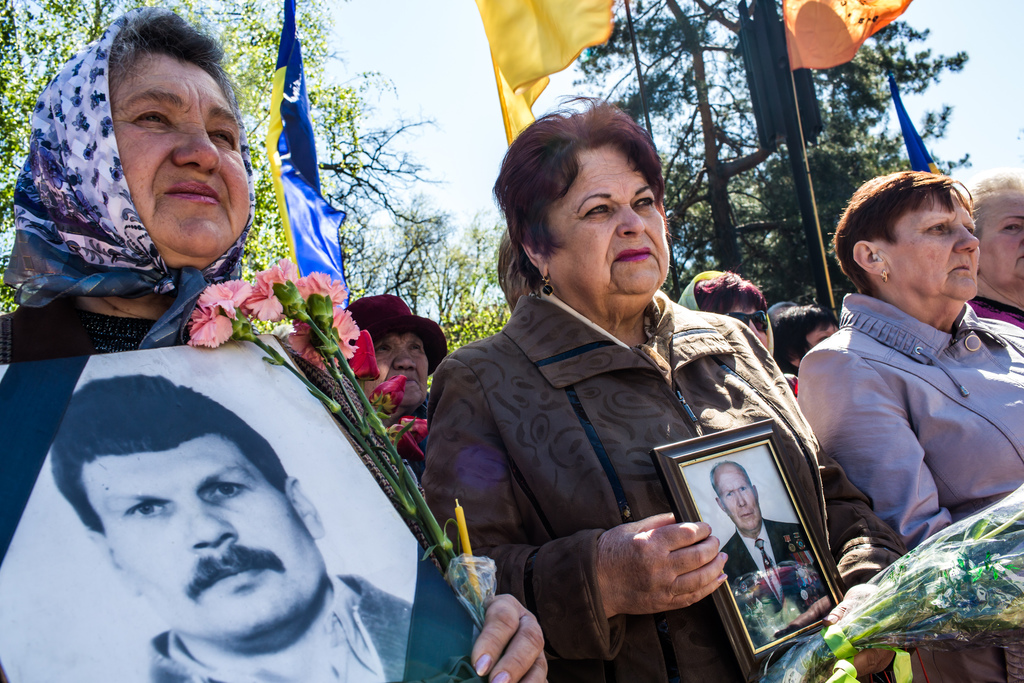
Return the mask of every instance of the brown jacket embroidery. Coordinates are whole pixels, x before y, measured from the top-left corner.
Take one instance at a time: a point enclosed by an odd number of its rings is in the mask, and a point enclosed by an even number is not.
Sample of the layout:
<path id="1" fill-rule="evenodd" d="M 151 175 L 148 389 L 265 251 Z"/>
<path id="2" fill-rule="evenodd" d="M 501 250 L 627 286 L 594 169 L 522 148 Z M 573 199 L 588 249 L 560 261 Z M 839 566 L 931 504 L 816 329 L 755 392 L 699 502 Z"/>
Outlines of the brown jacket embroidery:
<path id="1" fill-rule="evenodd" d="M 459 349 L 440 366 L 433 381 L 430 408 L 431 432 L 424 483 L 430 505 L 440 520 L 452 518 L 455 497 L 466 508 L 474 552 L 494 557 L 499 567 L 498 591 L 512 593 L 538 615 L 547 640 L 551 681 L 666 681 L 673 658 L 681 681 L 738 681 L 742 679 L 711 599 L 657 618 L 651 615 L 605 617 L 596 575 L 596 551 L 599 534 L 626 518 L 636 520 L 671 510 L 648 454 L 652 448 L 698 435 L 677 392 L 687 401 L 705 434 L 770 418 L 778 423 L 784 436 L 781 454 L 798 474 L 796 484 L 810 510 L 827 511 L 829 544 L 848 583 L 864 581 L 904 552 L 898 537 L 872 513 L 868 499 L 855 489 L 832 459 L 821 453 L 781 374 L 748 329 L 730 318 L 687 311 L 658 293 L 651 310 L 656 331 L 647 344 L 627 350 L 549 302 L 524 296 L 502 333 Z M 600 457 L 604 454 L 621 487 L 614 489 Z M 819 524 L 811 531 L 824 537 L 826 531 Z"/>

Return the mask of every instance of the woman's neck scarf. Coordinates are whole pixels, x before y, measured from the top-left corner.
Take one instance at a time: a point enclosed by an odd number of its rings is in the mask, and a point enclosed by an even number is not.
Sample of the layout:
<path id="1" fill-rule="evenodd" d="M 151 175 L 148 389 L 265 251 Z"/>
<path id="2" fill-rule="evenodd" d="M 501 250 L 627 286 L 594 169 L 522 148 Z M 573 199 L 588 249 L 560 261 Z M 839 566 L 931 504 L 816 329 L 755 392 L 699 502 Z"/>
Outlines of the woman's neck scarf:
<path id="1" fill-rule="evenodd" d="M 136 298 L 152 293 L 176 295 L 172 306 L 153 326 L 140 348 L 167 347 L 184 342 L 184 328 L 198 297 L 207 284 L 239 277 L 243 246 L 253 221 L 255 205 L 254 182 L 248 146 L 242 129 L 240 144 L 248 179 L 250 206 L 247 224 L 233 246 L 204 270 L 187 267 L 175 270 L 164 263 L 135 210 L 122 169 L 113 127 L 108 80 L 108 57 L 111 44 L 125 22 L 139 12 L 167 11 L 144 9 L 129 12 L 113 23 L 104 34 L 77 54 L 43 90 L 33 111 L 30 151 L 15 188 L 15 242 L 3 281 L 18 288 L 15 299 L 22 306 L 41 307 L 60 297 L 113 297 Z"/>

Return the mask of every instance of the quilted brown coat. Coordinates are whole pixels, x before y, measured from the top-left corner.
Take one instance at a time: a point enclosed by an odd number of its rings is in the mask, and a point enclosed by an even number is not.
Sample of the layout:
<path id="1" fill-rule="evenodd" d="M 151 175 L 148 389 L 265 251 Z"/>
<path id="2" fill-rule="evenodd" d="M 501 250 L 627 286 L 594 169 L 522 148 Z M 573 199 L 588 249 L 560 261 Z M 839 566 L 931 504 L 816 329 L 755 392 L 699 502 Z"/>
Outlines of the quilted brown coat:
<path id="1" fill-rule="evenodd" d="M 666 614 L 605 617 L 596 574 L 597 540 L 605 529 L 671 510 L 649 456 L 651 448 L 721 430 L 771 418 L 783 429 L 782 455 L 797 474 L 797 486 L 809 510 L 820 512 L 812 530 L 822 538 L 827 509 L 829 544 L 848 583 L 865 580 L 904 552 L 902 543 L 872 512 L 867 498 L 853 486 L 832 459 L 822 454 L 781 373 L 747 328 L 730 318 L 688 311 L 658 294 L 647 315 L 656 330 L 647 344 L 627 349 L 550 302 L 524 296 L 501 333 L 459 349 L 440 365 L 433 382 L 429 412 L 430 439 L 424 483 L 430 505 L 439 519 L 452 518 L 455 498 L 466 508 L 474 552 L 494 557 L 498 565 L 498 592 L 512 593 L 537 615 L 546 635 L 552 681 L 664 682 L 673 679 L 706 683 L 743 680 L 711 599 Z"/>

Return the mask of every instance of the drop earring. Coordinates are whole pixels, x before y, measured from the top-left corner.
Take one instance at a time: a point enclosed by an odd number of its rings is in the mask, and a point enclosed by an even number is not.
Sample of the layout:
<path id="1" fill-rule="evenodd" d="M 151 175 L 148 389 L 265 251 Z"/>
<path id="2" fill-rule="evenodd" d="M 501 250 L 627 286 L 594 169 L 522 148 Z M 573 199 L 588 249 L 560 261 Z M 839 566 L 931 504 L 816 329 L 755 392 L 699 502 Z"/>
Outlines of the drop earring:
<path id="1" fill-rule="evenodd" d="M 541 290 L 544 295 L 549 296 L 553 295 L 553 288 L 551 285 L 549 275 L 544 275 L 542 282 L 542 286 Z"/>
<path id="2" fill-rule="evenodd" d="M 888 272 L 884 269 L 881 274 L 882 279 L 883 283 L 887 283 L 888 279 Z"/>

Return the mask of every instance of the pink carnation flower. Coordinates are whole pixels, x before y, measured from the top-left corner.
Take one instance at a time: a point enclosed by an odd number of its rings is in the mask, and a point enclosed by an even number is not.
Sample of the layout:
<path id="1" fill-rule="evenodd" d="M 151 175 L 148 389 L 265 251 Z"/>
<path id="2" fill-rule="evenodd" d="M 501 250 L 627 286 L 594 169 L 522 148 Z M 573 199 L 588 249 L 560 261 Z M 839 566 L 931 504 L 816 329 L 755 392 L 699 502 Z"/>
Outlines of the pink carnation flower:
<path id="1" fill-rule="evenodd" d="M 319 353 L 313 345 L 310 337 L 311 333 L 309 324 L 298 321 L 293 322 L 293 331 L 289 336 L 289 342 L 292 348 L 299 356 L 313 365 L 321 369 L 327 369 L 322 358 Z"/>
<path id="2" fill-rule="evenodd" d="M 236 308 L 240 307 L 252 293 L 252 285 L 242 280 L 230 280 L 208 286 L 201 295 L 198 301 L 197 307 L 212 309 L 218 307 L 231 319 L 236 318 Z"/>
<path id="3" fill-rule="evenodd" d="M 321 272 L 316 272 L 299 279 L 296 284 L 301 296 L 307 300 L 311 294 L 319 294 L 331 300 L 333 306 L 341 306 L 345 304 L 348 294 L 346 287 L 339 281 L 331 279 L 329 275 Z"/>
<path id="4" fill-rule="evenodd" d="M 217 347 L 230 339 L 233 329 L 231 321 L 218 306 L 200 306 L 195 308 L 190 319 L 190 339 L 188 344 L 194 347 L 204 346 L 211 348 Z"/>
<path id="5" fill-rule="evenodd" d="M 348 360 L 352 359 L 356 352 L 356 344 L 360 336 L 360 330 L 348 310 L 336 305 L 333 312 L 333 328 L 338 331 L 339 341 L 339 347 L 343 356 Z"/>
<path id="6" fill-rule="evenodd" d="M 242 311 L 250 317 L 269 322 L 278 322 L 284 319 L 283 306 L 274 294 L 272 288 L 262 289 L 258 283 L 252 294 L 242 305 Z"/>
<path id="7" fill-rule="evenodd" d="M 268 282 L 270 286 L 288 281 L 297 281 L 299 278 L 298 266 L 288 259 L 280 259 L 278 263 L 270 268 L 257 274 L 257 282 L 264 281 Z"/>
<path id="8" fill-rule="evenodd" d="M 246 314 L 268 322 L 278 322 L 284 319 L 283 306 L 274 293 L 273 286 L 288 281 L 295 281 L 299 279 L 298 269 L 294 263 L 287 259 L 282 259 L 274 266 L 256 274 L 256 283 L 252 294 L 244 303 L 243 310 Z"/>

